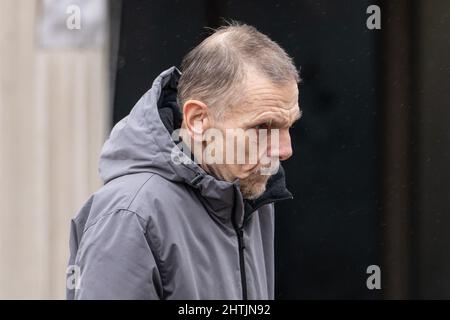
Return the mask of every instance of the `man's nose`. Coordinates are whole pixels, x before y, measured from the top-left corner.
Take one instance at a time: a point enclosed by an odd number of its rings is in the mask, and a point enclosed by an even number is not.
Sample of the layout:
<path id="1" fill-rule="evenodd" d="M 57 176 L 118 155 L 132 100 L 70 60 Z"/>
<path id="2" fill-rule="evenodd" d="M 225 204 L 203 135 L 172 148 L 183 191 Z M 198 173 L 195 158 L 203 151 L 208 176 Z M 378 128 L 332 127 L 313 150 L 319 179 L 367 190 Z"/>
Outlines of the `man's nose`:
<path id="1" fill-rule="evenodd" d="M 283 161 L 289 159 L 292 155 L 291 136 L 290 138 L 289 130 L 285 129 L 287 130 L 279 130 L 279 137 L 278 146 L 275 145 L 271 143 L 268 153 L 270 157 L 278 157 L 280 161 Z"/>

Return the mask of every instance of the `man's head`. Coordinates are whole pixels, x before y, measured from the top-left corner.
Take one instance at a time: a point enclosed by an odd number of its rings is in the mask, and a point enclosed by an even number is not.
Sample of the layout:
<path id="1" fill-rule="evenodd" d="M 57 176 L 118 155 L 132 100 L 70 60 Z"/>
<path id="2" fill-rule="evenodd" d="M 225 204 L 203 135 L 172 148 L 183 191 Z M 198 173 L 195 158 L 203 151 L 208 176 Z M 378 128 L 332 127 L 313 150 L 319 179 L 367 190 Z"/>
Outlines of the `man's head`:
<path id="1" fill-rule="evenodd" d="M 182 73 L 178 87 L 178 100 L 183 112 L 183 122 L 182 127 L 187 133 L 183 140 L 191 139 L 190 144 L 194 146 L 200 142 L 202 148 L 194 148 L 193 152 L 196 157 L 205 158 L 203 153 L 211 151 L 211 144 L 217 147 L 214 152 L 223 152 L 223 159 L 230 160 L 229 153 L 235 153 L 233 160 L 222 163 L 213 163 L 203 160 L 201 165 L 206 171 L 222 180 L 231 181 L 238 179 L 244 198 L 255 199 L 264 192 L 269 175 L 264 173 L 266 167 L 275 163 L 288 159 L 292 154 L 289 130 L 293 123 L 300 118 L 301 114 L 298 104 L 298 87 L 299 77 L 298 72 L 291 59 L 280 46 L 251 26 L 235 24 L 220 28 L 185 56 L 181 67 Z M 209 140 L 208 133 L 212 129 L 222 132 L 224 138 L 218 145 L 217 136 Z M 236 161 L 239 150 L 244 150 L 245 162 Z M 232 133 L 232 139 L 225 138 L 228 133 Z M 266 132 L 268 139 L 261 139 Z M 257 161 L 251 160 L 254 155 Z"/>

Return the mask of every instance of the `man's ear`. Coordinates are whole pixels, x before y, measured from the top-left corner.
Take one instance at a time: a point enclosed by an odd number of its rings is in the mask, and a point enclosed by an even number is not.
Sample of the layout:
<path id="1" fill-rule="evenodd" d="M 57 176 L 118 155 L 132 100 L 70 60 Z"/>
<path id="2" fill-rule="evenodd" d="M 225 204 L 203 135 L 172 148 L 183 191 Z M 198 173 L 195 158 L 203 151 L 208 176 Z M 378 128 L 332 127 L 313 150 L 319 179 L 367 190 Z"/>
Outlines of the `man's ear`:
<path id="1" fill-rule="evenodd" d="M 197 139 L 202 139 L 204 131 L 210 127 L 209 111 L 207 105 L 200 101 L 196 100 L 189 100 L 184 103 L 183 108 L 183 121 L 185 125 L 187 130 L 192 138 Z"/>

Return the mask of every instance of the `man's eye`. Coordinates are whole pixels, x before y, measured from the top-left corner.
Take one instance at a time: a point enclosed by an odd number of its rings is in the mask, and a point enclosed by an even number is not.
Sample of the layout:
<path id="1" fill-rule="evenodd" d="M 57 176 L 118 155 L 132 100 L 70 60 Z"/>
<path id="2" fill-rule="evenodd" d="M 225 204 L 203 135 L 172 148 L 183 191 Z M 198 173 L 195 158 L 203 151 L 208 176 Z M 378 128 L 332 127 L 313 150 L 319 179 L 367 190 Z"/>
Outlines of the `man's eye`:
<path id="1" fill-rule="evenodd" d="M 255 126 L 254 128 L 258 130 L 261 129 L 268 129 L 270 128 L 270 124 L 267 122 L 265 123 L 263 123 Z"/>

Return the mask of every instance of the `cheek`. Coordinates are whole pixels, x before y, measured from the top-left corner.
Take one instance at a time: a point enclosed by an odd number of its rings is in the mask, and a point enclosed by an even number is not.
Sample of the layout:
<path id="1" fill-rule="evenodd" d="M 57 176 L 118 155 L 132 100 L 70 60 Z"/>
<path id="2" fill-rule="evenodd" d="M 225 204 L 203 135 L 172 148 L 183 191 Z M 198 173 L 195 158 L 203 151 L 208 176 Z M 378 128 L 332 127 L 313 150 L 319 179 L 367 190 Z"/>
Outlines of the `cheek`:
<path id="1" fill-rule="evenodd" d="M 259 146 L 259 138 L 256 131 L 243 131 L 227 133 L 224 143 L 224 159 L 226 159 L 226 164 L 228 168 L 234 172 L 247 172 L 253 170 L 260 162 L 262 156 L 267 150 Z"/>

